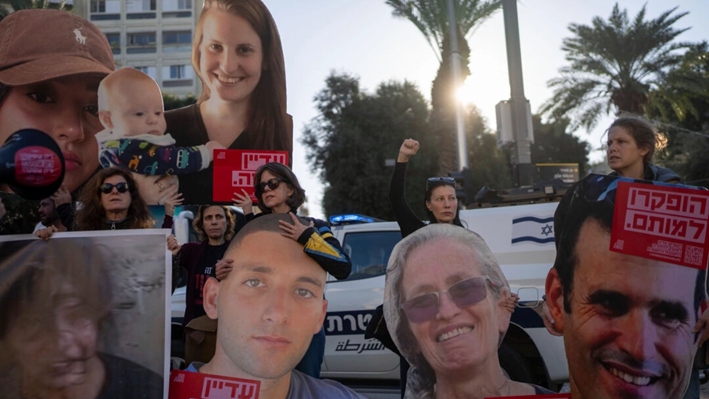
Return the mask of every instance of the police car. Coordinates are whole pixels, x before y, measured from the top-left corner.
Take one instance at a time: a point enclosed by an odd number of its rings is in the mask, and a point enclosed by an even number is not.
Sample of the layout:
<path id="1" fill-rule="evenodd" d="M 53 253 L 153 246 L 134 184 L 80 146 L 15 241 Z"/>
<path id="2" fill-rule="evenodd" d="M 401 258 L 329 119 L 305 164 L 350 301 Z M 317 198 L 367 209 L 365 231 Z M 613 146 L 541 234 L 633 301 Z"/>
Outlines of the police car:
<path id="1" fill-rule="evenodd" d="M 541 317 L 542 300 L 546 275 L 554 261 L 553 216 L 557 202 L 545 203 L 467 210 L 460 211 L 460 216 L 467 228 L 480 234 L 490 247 L 501 267 L 513 291 L 520 296 L 520 304 L 512 316 L 510 326 L 499 351 L 501 365 L 512 379 L 554 387 L 569 380 L 563 339 L 547 333 Z M 383 302 L 386 265 L 393 248 L 402 237 L 396 222 L 381 222 L 357 215 L 347 215 L 331 218 L 333 233 L 352 260 L 352 273 L 347 279 L 339 281 L 329 276 L 325 294 L 329 304 L 324 326 L 327 338 L 321 376 L 327 378 L 365 380 L 397 380 L 399 376 L 399 358 L 375 339 L 364 339 L 364 332 L 375 308 Z M 173 297 L 172 317 L 174 322 L 180 322 L 184 311 L 184 287 L 177 289 Z"/>

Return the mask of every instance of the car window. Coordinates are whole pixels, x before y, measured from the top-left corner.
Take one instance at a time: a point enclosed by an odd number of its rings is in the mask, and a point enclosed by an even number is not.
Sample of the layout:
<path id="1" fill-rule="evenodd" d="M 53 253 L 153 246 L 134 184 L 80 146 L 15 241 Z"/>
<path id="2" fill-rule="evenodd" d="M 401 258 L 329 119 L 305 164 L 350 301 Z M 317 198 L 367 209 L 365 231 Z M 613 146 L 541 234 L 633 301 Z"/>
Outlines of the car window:
<path id="1" fill-rule="evenodd" d="M 400 232 L 396 231 L 381 231 L 377 232 L 368 232 L 346 233 L 343 242 L 343 248 L 351 258 L 352 264 L 352 272 L 347 279 L 348 281 L 374 277 L 385 273 L 389 257 L 395 245 L 401 238 Z"/>

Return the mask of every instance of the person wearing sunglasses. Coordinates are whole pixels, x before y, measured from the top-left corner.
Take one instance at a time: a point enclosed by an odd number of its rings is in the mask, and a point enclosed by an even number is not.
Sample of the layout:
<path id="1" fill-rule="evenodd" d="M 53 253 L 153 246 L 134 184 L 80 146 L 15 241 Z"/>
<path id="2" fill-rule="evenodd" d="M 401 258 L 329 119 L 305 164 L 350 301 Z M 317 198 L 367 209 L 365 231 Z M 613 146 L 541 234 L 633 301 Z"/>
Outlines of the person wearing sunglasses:
<path id="1" fill-rule="evenodd" d="M 297 178 L 290 168 L 280 163 L 270 162 L 259 167 L 255 173 L 255 194 L 261 214 L 285 214 L 289 213 L 292 223 L 281 221 L 279 223 L 283 235 L 296 241 L 303 246 L 304 252 L 313 259 L 324 269 L 337 279 L 346 279 L 349 275 L 352 267 L 350 258 L 343 251 L 341 245 L 331 232 L 329 225 L 326 221 L 310 217 L 297 216 L 297 209 L 305 202 L 305 191 L 300 185 Z M 308 375 L 319 378 L 322 361 L 324 356 L 325 340 L 325 332 L 322 328 L 319 333 L 315 334 L 308 350 L 296 369 Z M 243 208 L 247 223 L 256 217 L 252 211 L 253 206 L 250 197 L 243 191 L 242 194 L 235 193 L 234 204 Z M 226 260 L 217 264 L 217 278 L 222 279 L 231 269 L 231 260 Z M 307 220 L 310 224 L 306 226 L 298 222 L 298 218 Z"/>
<path id="2" fill-rule="evenodd" d="M 424 227 L 409 235 L 396 245 L 389 259 L 385 286 L 384 311 L 387 326 L 402 355 L 411 365 L 404 394 L 404 398 L 478 398 L 533 395 L 552 392 L 540 387 L 510 380 L 499 364 L 498 348 L 510 324 L 511 313 L 508 306 L 511 296 L 509 285 L 491 251 L 482 238 L 474 232 L 447 224 L 438 223 Z"/>
<path id="3" fill-rule="evenodd" d="M 405 181 L 407 165 L 410 158 L 417 154 L 419 147 L 419 142 L 412 139 L 406 139 L 401 145 L 390 184 L 390 201 L 395 218 L 400 227 L 402 236 L 405 237 L 427 224 L 416 216 L 407 203 L 405 196 Z M 430 223 L 449 223 L 464 227 L 458 215 L 458 201 L 456 197 L 455 182 L 452 177 L 432 177 L 427 180 L 424 198 L 424 207 Z"/>

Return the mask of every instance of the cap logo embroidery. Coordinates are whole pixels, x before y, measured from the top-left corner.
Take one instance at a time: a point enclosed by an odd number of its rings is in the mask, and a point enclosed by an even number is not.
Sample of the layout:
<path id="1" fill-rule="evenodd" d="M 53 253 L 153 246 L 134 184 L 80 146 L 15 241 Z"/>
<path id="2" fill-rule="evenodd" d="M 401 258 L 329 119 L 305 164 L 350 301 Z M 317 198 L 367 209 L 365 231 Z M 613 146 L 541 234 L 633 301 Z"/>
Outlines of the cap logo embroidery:
<path id="1" fill-rule="evenodd" d="M 77 28 L 73 30 L 74 35 L 75 33 L 75 38 L 77 42 L 83 45 L 86 44 L 86 37 L 82 34 L 80 29 L 84 29 L 82 28 Z"/>

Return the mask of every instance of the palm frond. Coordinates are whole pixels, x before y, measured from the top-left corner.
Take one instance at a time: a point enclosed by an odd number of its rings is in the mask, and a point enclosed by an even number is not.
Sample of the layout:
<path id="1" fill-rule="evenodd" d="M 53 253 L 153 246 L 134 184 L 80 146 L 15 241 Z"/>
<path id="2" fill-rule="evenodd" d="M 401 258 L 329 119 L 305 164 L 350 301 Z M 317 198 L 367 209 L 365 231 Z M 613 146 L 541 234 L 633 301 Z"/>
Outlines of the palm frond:
<path id="1" fill-rule="evenodd" d="M 665 79 L 670 70 L 680 63 L 683 53 L 691 44 L 676 41 L 677 37 L 689 28 L 674 28 L 675 23 L 688 13 L 676 13 L 677 7 L 664 12 L 654 19 L 647 19 L 645 6 L 632 18 L 616 4 L 607 20 L 597 16 L 591 19 L 591 25 L 570 24 L 568 29 L 573 35 L 562 40 L 562 48 L 569 65 L 560 69 L 560 77 L 549 81 L 547 85 L 555 90 L 552 96 L 542 107 L 543 112 L 555 118 L 572 117 L 571 127 L 584 127 L 590 130 L 601 116 L 610 112 L 633 111 L 642 110 L 647 100 L 649 91 Z M 588 103 L 589 97 L 596 100 Z M 682 102 L 676 101 L 677 106 L 681 106 Z"/>

